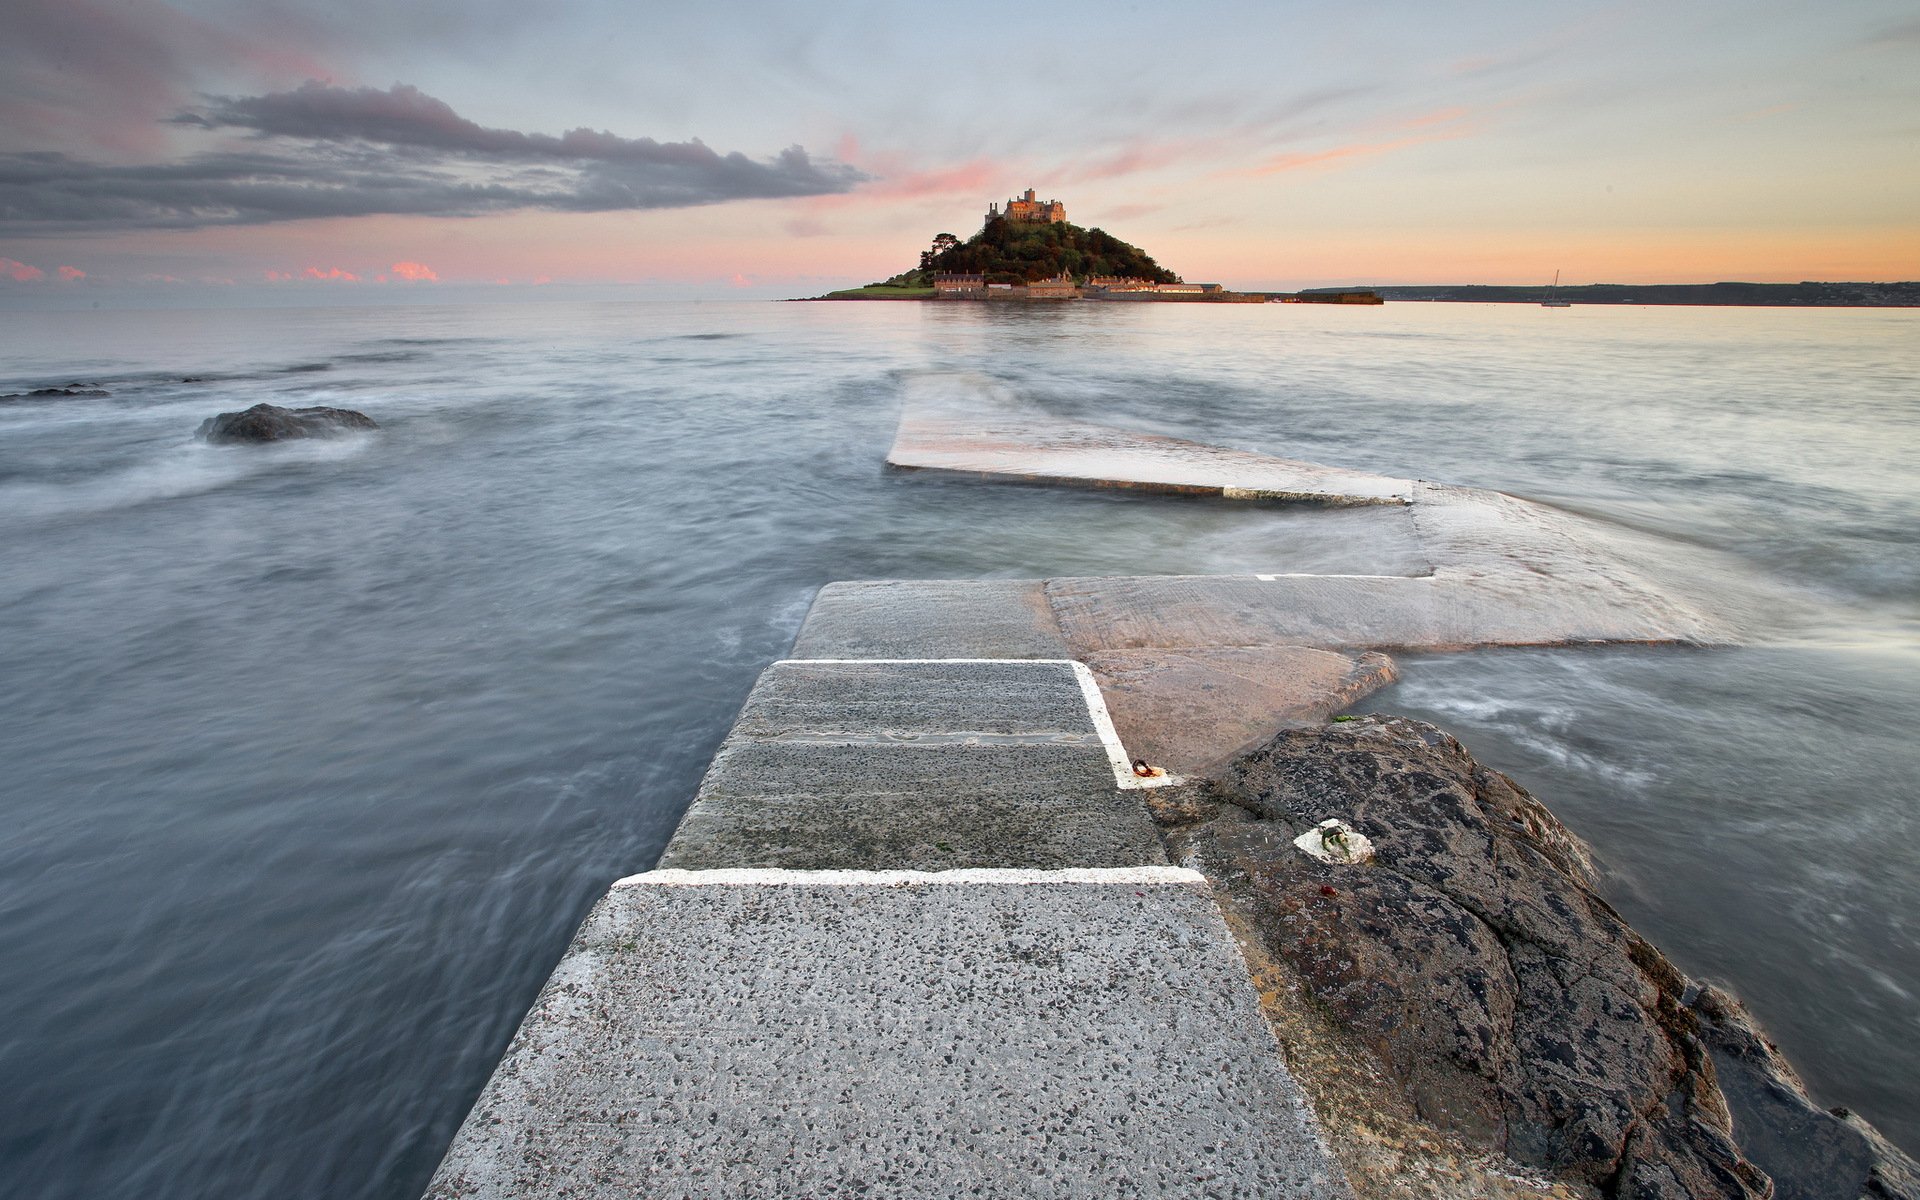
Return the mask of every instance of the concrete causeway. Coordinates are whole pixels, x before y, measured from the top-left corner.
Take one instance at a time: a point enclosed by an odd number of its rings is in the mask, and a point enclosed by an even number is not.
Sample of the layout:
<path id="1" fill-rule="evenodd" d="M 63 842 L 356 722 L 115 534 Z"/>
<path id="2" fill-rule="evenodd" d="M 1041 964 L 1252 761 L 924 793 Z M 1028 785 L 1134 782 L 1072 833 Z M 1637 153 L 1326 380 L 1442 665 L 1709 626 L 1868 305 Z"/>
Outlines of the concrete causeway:
<path id="1" fill-rule="evenodd" d="M 1141 793 L 1176 780 L 1134 776 L 1089 669 L 1075 661 L 1033 660 L 785 661 L 764 672 L 657 870 L 620 881 L 592 911 L 457 1136 L 428 1191 L 429 1197 L 1227 1197 L 1348 1198 L 1351 1194 L 1278 1050 L 1239 951 L 1200 875 L 1168 865 Z"/>
<path id="2" fill-rule="evenodd" d="M 1061 661 L 933 661 L 778 662 L 762 675 L 659 864 L 667 868 L 918 869 L 1153 865 L 1167 862 L 1153 822 L 1134 790 L 1116 785 L 1132 778 L 1122 759 L 1119 769 L 1087 702 L 1080 664 Z"/>

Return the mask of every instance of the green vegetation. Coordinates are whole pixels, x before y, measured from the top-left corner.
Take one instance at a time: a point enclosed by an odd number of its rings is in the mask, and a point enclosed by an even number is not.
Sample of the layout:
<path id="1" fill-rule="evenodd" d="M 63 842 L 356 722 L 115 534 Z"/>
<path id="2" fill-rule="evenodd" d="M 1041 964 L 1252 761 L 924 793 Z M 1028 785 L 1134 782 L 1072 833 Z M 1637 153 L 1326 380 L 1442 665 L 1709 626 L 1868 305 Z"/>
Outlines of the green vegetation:
<path id="1" fill-rule="evenodd" d="M 930 285 L 932 272 L 946 272 L 984 275 L 989 283 L 1021 284 L 1065 274 L 1081 281 L 1096 275 L 1128 276 L 1161 283 L 1181 282 L 1179 276 L 1161 267 L 1147 253 L 1096 228 L 1084 229 L 1070 223 L 1024 223 L 998 218 L 988 221 L 981 231 L 964 242 L 951 234 L 938 234 L 929 250 L 922 253 L 918 275 Z"/>
<path id="2" fill-rule="evenodd" d="M 898 286 L 891 283 L 876 283 L 856 288 L 844 289 L 829 293 L 829 297 L 876 299 L 919 299 L 933 296 L 936 292 L 932 286 Z"/>

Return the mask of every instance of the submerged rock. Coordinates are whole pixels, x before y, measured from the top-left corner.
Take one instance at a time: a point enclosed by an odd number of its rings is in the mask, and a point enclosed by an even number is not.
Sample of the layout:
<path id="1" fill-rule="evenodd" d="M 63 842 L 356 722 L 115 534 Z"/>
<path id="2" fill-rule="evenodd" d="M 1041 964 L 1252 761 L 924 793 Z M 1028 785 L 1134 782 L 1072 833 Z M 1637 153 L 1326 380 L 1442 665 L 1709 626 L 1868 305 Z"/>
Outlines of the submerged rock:
<path id="1" fill-rule="evenodd" d="M 1180 803 L 1155 805 L 1177 859 L 1212 878 L 1260 976 L 1282 1042 L 1339 1042 L 1346 1056 L 1308 1053 L 1301 1072 L 1322 1111 L 1344 1112 L 1360 1153 L 1379 1159 L 1381 1144 L 1436 1134 L 1465 1153 L 1518 1164 L 1546 1184 L 1645 1200 L 1722 1197 L 1763 1200 L 1776 1192 L 1760 1162 L 1795 1161 L 1807 1177 L 1860 1180 L 1846 1195 L 1895 1195 L 1913 1164 L 1889 1145 L 1811 1104 L 1776 1057 L 1765 1059 L 1761 1083 L 1723 1092 L 1715 1067 L 1741 1046 L 1753 1062 L 1758 1034 L 1716 1008 L 1598 895 L 1592 859 L 1583 844 L 1521 786 L 1475 762 L 1457 741 L 1431 726 L 1408 719 L 1371 717 L 1286 733 L 1236 760 Z M 1371 843 L 1370 862 L 1327 861 L 1298 849 L 1295 839 L 1329 820 L 1342 820 Z M 1383 1195 L 1406 1193 L 1403 1158 L 1380 1169 Z M 1773 1121 L 1747 1116 L 1745 1095 L 1788 1092 L 1771 1100 Z M 1310 1000 L 1309 1029 L 1284 1009 Z M 1398 1125 L 1384 1137 L 1380 1116 L 1390 1108 Z M 1360 1192 L 1368 1171 L 1347 1163 Z"/>
<path id="2" fill-rule="evenodd" d="M 85 385 L 74 385 L 67 387 L 38 388 L 24 393 L 0 395 L 0 401 L 73 398 L 102 398 L 112 394 L 107 390 Z"/>
<path id="3" fill-rule="evenodd" d="M 290 409 L 262 403 L 241 412 L 219 414 L 204 421 L 195 435 L 212 443 L 263 442 L 305 438 L 337 436 L 350 431 L 378 429 L 377 424 L 365 415 L 355 411 L 320 406 Z"/>

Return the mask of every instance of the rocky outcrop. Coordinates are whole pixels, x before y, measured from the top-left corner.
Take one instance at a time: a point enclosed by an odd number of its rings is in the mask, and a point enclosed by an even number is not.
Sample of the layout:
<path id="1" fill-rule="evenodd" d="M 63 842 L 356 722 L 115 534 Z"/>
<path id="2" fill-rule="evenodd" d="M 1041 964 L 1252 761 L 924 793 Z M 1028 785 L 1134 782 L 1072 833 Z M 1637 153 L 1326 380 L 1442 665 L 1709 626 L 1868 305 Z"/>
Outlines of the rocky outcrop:
<path id="1" fill-rule="evenodd" d="M 1112 650 L 1083 656 L 1099 684 L 1121 740 L 1131 752 L 1175 773 L 1194 776 L 1210 774 L 1241 753 L 1264 743 L 1283 727 L 1322 724 L 1331 716 L 1399 678 L 1394 662 L 1378 652 L 1352 655 L 1300 646 Z"/>
<path id="2" fill-rule="evenodd" d="M 1780 1200 L 1920 1200 L 1920 1163 L 1890 1144 L 1877 1130 L 1846 1109 L 1824 1110 L 1811 1101 L 1796 1073 L 1736 1000 L 1721 989 L 1710 986 L 1700 988 L 1691 1006 L 1697 1015 L 1743 1152 L 1772 1177 Z"/>
<path id="3" fill-rule="evenodd" d="M 0 401 L 33 400 L 46 400 L 70 398 L 103 398 L 112 394 L 107 390 L 87 385 L 77 384 L 66 387 L 37 388 L 28 392 L 0 395 Z"/>
<path id="4" fill-rule="evenodd" d="M 377 423 L 357 411 L 318 406 L 292 409 L 261 403 L 241 412 L 222 413 L 203 421 L 195 436 L 212 443 L 265 442 L 295 439 L 336 436 L 350 431 L 378 429 Z"/>
<path id="5" fill-rule="evenodd" d="M 1580 1194 L 1660 1200 L 1709 1197 L 1762 1198 L 1776 1194 L 1756 1148 L 1769 1131 L 1737 1123 L 1715 1069 L 1750 1028 L 1698 1005 L 1703 995 L 1598 895 L 1593 864 L 1585 846 L 1515 782 L 1476 763 L 1457 741 L 1431 726 L 1401 718 L 1369 717 L 1280 734 L 1201 785 L 1153 799 L 1176 859 L 1212 879 L 1263 983 L 1281 1042 L 1310 1047 L 1294 1063 L 1336 1136 L 1361 1154 L 1346 1164 L 1362 1194 L 1445 1195 L 1401 1186 L 1408 1155 L 1430 1164 L 1449 1155 L 1482 1185 L 1501 1176 L 1484 1161 L 1517 1165 L 1531 1185 L 1476 1187 L 1472 1194 Z M 1370 841 L 1372 857 L 1354 864 L 1323 860 L 1295 846 L 1295 838 L 1336 817 Z M 1767 1079 L 1798 1096 L 1797 1117 L 1840 1124 L 1778 1078 Z M 1815 1174 L 1839 1166 L 1805 1159 L 1814 1149 L 1786 1150 Z M 1877 1177 L 1898 1182 L 1901 1163 L 1890 1158 Z M 1367 1187 L 1369 1155 L 1381 1187 Z"/>

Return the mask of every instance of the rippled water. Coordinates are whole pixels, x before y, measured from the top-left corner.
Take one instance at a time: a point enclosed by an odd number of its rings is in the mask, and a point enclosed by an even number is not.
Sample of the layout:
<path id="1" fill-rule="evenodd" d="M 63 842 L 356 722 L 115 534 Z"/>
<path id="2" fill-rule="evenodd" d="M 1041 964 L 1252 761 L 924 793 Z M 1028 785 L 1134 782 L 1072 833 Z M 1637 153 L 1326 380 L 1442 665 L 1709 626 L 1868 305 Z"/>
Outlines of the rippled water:
<path id="1" fill-rule="evenodd" d="M 1367 469 L 1498 487 L 1664 535 L 1685 553 L 1733 553 L 1801 614 L 1785 642 L 1751 649 L 1489 652 L 1408 660 L 1405 682 L 1365 705 L 1434 718 L 1531 787 L 1597 845 L 1621 907 L 1686 968 L 1733 982 L 1802 1067 L 1823 1102 L 1853 1105 L 1909 1146 L 1920 1145 L 1920 938 L 1914 730 L 1920 727 L 1920 313 L 1401 305 L 1359 311 L 1288 306 L 547 305 L 510 308 L 19 315 L 0 325 L 0 392 L 89 381 L 110 398 L 0 402 L 0 765 L 0 1193 L 52 1197 L 415 1195 L 581 915 L 608 882 L 652 863 L 759 669 L 784 652 L 819 584 L 845 578 L 1400 568 L 1412 547 L 1356 516 L 893 476 L 880 465 L 903 398 L 1016 405 Z M 301 447 L 212 448 L 191 438 L 201 418 L 261 401 L 357 407 L 382 423 L 379 434 Z"/>

